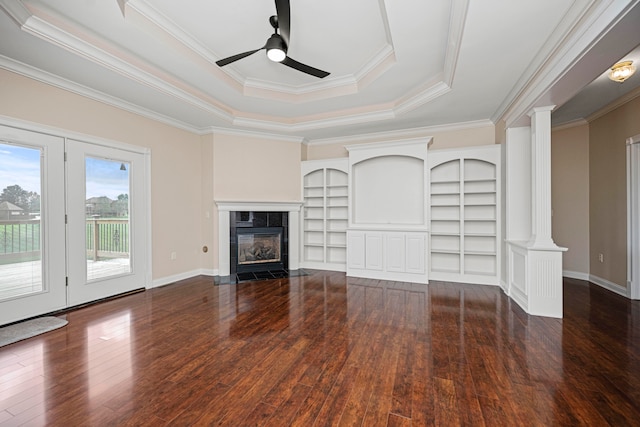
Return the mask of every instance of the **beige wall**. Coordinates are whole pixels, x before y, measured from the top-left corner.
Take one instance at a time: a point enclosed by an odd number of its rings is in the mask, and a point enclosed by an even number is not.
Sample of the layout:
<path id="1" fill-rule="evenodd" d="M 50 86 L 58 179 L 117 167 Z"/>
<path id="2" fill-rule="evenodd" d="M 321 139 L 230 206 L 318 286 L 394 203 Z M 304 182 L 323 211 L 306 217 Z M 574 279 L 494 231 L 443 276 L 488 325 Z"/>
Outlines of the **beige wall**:
<path id="1" fill-rule="evenodd" d="M 590 225 L 590 260 L 591 274 L 626 288 L 627 251 L 626 206 L 626 139 L 640 133 L 640 97 L 591 122 L 589 135 Z M 603 254 L 604 262 L 598 262 L 598 254 Z"/>
<path id="2" fill-rule="evenodd" d="M 443 132 L 437 132 L 425 133 L 424 136 L 433 136 L 433 142 L 429 149 L 438 149 L 460 147 L 489 145 L 496 143 L 496 137 L 494 125 L 488 125 L 467 129 L 455 130 Z M 315 144 L 312 142 L 306 146 L 306 155 L 305 160 L 311 160 L 337 158 L 347 157 L 348 153 L 344 146 L 356 143 L 350 142 L 346 144 L 342 143 L 324 144 Z M 365 143 L 376 142 L 384 139 L 372 135 L 371 139 L 362 140 L 357 143 Z M 417 138 L 417 135 L 412 136 Z"/>
<path id="3" fill-rule="evenodd" d="M 301 160 L 303 148 L 299 142 L 284 141 L 224 134 L 217 134 L 212 137 L 213 183 L 213 196 L 216 201 L 275 201 L 288 202 L 301 200 Z M 213 268 L 218 268 L 217 211 L 214 204 L 212 217 L 215 246 L 212 261 Z"/>
<path id="4" fill-rule="evenodd" d="M 63 137 L 66 130 L 148 148 L 152 151 L 151 182 L 152 237 L 153 245 L 153 280 L 201 269 L 202 220 L 202 184 L 201 141 L 199 136 L 45 84 L 0 69 L 0 115 L 60 129 Z M 170 260 L 170 252 L 176 252 L 177 260 Z"/>
<path id="5" fill-rule="evenodd" d="M 213 146 L 214 134 L 208 134 L 201 137 L 201 160 L 202 174 L 201 178 L 202 184 L 202 192 L 201 196 L 202 210 L 202 222 L 201 245 L 207 247 L 207 252 L 201 251 L 201 266 L 207 274 L 213 274 L 213 270 L 217 267 L 217 259 L 218 247 L 214 220 L 216 213 L 214 201 L 214 193 Z"/>
<path id="6" fill-rule="evenodd" d="M 585 124 L 552 132 L 551 159 L 552 194 L 552 223 L 553 239 L 557 245 L 568 248 L 563 257 L 563 271 L 589 275 L 589 141 L 589 125 Z"/>
<path id="7" fill-rule="evenodd" d="M 301 143 L 232 135 L 216 134 L 213 139 L 214 185 L 215 200 L 230 201 L 299 201 L 301 197 L 300 180 L 300 173 Z"/>

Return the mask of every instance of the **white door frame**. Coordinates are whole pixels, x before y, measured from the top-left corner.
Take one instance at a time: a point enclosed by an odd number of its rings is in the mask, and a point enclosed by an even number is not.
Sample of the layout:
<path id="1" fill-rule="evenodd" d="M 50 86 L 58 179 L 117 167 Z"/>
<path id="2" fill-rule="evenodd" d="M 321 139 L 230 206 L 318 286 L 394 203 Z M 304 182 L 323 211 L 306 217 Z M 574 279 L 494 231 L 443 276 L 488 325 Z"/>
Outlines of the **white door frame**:
<path id="1" fill-rule="evenodd" d="M 68 279 L 67 302 L 70 307 L 143 288 L 148 288 L 149 279 L 147 268 L 149 258 L 148 233 L 147 225 L 149 216 L 148 199 L 148 152 L 138 147 L 129 147 L 125 149 L 111 145 L 95 144 L 83 140 L 67 139 L 66 144 L 67 161 L 66 166 L 67 214 L 68 218 L 67 231 L 67 273 Z M 129 164 L 130 182 L 130 204 L 129 219 L 131 227 L 130 242 L 130 253 L 131 269 L 128 273 L 91 280 L 87 279 L 86 248 L 86 221 L 85 216 L 86 178 L 85 163 L 86 157 L 100 158 L 118 163 L 123 162 Z"/>
<path id="2" fill-rule="evenodd" d="M 151 150 L 148 148 L 84 134 L 28 121 L 0 115 L 0 126 L 5 126 L 16 129 L 19 133 L 23 131 L 44 134 L 48 136 L 60 138 L 59 145 L 59 157 L 63 160 L 64 140 L 71 139 L 97 145 L 140 153 L 144 155 L 144 192 L 145 204 L 141 209 L 145 218 L 146 242 L 139 242 L 144 245 L 146 267 L 142 286 L 147 289 L 152 288 L 152 242 L 151 203 Z M 28 316 L 23 315 L 13 316 L 10 320 L 6 320 L 0 324 L 18 320 L 38 314 L 42 314 L 53 311 L 51 309 L 34 313 Z M 64 198 L 64 167 L 60 167 L 60 181 L 58 185 L 61 194 L 60 198 Z M 64 258 L 66 250 L 53 251 L 54 256 L 63 255 L 60 259 L 53 264 L 57 266 L 66 265 Z M 65 227 L 48 227 L 62 234 L 61 240 L 65 241 Z M 64 209 L 60 209 L 59 218 L 55 223 L 64 224 Z M 60 308 L 68 307 L 68 302 L 65 303 Z M 64 273 L 62 273 L 61 280 L 64 280 Z M 55 240 L 47 236 L 49 241 Z M 63 206 L 59 202 L 56 206 Z"/>
<path id="3" fill-rule="evenodd" d="M 65 271 L 65 261 L 64 248 L 65 240 L 64 217 L 64 167 L 63 160 L 64 142 L 62 138 L 45 133 L 14 127 L 0 122 L 0 140 L 17 145 L 41 150 L 41 229 L 41 261 L 43 290 L 39 292 L 18 296 L 4 300 L 0 304 L 0 325 L 51 312 L 66 307 Z"/>
<path id="4" fill-rule="evenodd" d="M 640 134 L 627 139 L 626 143 L 627 159 L 627 295 L 632 299 L 640 299 Z"/>

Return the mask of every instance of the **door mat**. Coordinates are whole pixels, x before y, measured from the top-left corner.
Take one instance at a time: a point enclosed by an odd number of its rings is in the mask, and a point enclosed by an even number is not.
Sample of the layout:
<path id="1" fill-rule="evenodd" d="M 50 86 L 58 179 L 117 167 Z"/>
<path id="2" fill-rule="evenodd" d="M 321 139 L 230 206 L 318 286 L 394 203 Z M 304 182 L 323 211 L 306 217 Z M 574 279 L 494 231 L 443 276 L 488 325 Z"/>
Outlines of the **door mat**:
<path id="1" fill-rule="evenodd" d="M 0 347 L 4 346 L 51 331 L 64 326 L 69 322 L 67 320 L 50 316 L 37 318 L 0 328 Z"/>

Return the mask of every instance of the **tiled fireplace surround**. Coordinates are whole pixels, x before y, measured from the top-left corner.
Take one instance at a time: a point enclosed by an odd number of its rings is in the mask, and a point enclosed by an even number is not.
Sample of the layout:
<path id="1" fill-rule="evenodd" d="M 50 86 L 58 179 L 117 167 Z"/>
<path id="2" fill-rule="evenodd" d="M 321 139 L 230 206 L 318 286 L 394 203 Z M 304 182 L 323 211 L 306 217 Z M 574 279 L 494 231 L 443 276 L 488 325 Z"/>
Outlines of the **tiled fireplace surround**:
<path id="1" fill-rule="evenodd" d="M 300 216 L 301 203 L 291 202 L 238 202 L 216 201 L 218 213 L 218 275 L 221 277 L 227 277 L 231 275 L 231 264 L 232 260 L 230 248 L 231 216 L 231 212 L 282 212 L 288 214 L 288 226 L 286 230 L 288 231 L 288 265 L 284 266 L 289 270 L 299 270 L 299 250 Z"/>

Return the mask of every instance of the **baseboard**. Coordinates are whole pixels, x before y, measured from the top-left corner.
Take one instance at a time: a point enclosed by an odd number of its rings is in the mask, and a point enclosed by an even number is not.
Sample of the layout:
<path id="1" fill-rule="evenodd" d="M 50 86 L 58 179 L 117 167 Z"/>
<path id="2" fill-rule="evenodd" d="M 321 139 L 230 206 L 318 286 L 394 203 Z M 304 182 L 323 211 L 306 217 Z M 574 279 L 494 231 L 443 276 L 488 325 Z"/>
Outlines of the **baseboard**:
<path id="1" fill-rule="evenodd" d="M 628 289 L 619 285 L 615 283 L 599 277 L 594 275 L 589 275 L 588 280 L 593 283 L 608 290 L 624 297 L 629 298 Z"/>
<path id="2" fill-rule="evenodd" d="M 590 275 L 587 273 L 572 271 L 567 270 L 563 270 L 562 274 L 564 278 L 565 277 L 580 280 L 590 281 Z"/>
<path id="3" fill-rule="evenodd" d="M 199 269 L 188 272 L 181 273 L 174 275 L 168 276 L 161 278 L 152 280 L 151 288 L 154 288 L 167 285 L 178 281 L 183 280 L 202 275 L 211 276 L 217 276 L 219 270 L 209 269 Z"/>
<path id="4" fill-rule="evenodd" d="M 508 296 L 510 295 L 509 289 L 507 284 L 504 280 L 500 280 L 499 285 L 503 292 Z"/>

